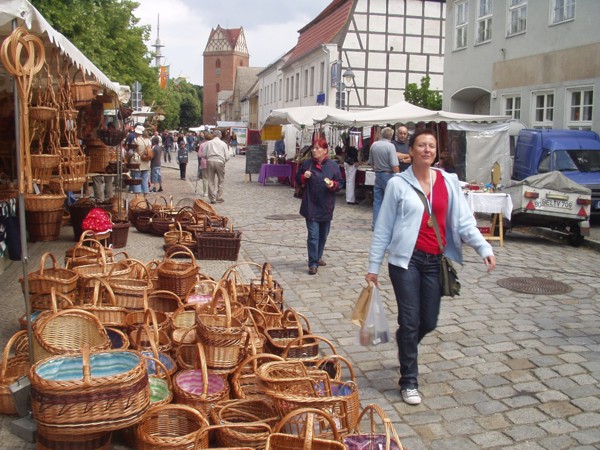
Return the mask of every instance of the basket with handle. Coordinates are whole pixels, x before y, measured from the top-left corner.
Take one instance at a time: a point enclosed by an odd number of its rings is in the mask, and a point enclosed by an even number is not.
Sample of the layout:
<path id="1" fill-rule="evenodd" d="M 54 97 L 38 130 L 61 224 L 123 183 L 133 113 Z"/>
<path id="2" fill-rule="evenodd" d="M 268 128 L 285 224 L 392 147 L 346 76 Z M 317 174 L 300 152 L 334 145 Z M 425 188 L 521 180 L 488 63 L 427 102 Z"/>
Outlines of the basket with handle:
<path id="1" fill-rule="evenodd" d="M 199 432 L 209 426 L 207 417 L 192 407 L 180 404 L 168 404 L 151 407 L 143 419 L 135 428 L 136 446 L 137 450 L 156 450 L 160 449 L 171 450 L 192 450 L 196 448 L 208 448 L 209 443 L 208 433 L 199 438 Z"/>
<path id="2" fill-rule="evenodd" d="M 138 350 L 152 350 L 153 346 L 160 352 L 168 353 L 172 347 L 172 341 L 168 333 L 164 330 L 159 329 L 156 317 L 153 310 L 147 309 L 145 313 L 146 322 L 141 326 L 135 329 L 129 333 L 130 340 L 132 347 Z"/>
<path id="3" fill-rule="evenodd" d="M 157 367 L 152 359 L 153 358 L 159 361 L 163 364 L 164 368 L 168 373 L 171 377 L 178 369 L 177 364 L 173 358 L 167 352 L 163 352 L 159 351 L 153 339 L 149 339 L 150 349 L 141 350 L 141 354 L 147 359 L 147 371 L 149 375 L 158 375 L 159 367 Z"/>
<path id="4" fill-rule="evenodd" d="M 126 277 L 121 274 L 115 273 L 118 269 L 118 266 L 113 266 L 107 276 L 107 280 L 114 292 L 116 305 L 132 310 L 144 310 L 148 292 L 153 289 L 153 284 L 148 270 L 144 264 L 138 260 L 131 258 L 126 258 L 123 262 L 131 267 L 131 273 Z"/>
<path id="5" fill-rule="evenodd" d="M 51 288 L 50 294 L 32 294 L 29 299 L 32 312 L 29 317 L 33 324 L 37 319 L 45 317 L 52 313 L 56 312 L 60 309 L 66 309 L 72 307 L 73 305 L 71 298 L 59 292 L 56 292 L 55 288 Z M 23 314 L 19 319 L 20 326 L 22 330 L 27 330 L 28 319 L 27 314 Z"/>
<path id="6" fill-rule="evenodd" d="M 320 410 L 312 408 L 301 408 L 286 414 L 276 426 L 273 433 L 268 438 L 265 450 L 346 450 L 346 448 L 340 441 L 340 435 L 333 419 L 326 413 Z"/>
<path id="7" fill-rule="evenodd" d="M 30 293 L 49 293 L 53 286 L 57 291 L 71 296 L 76 289 L 79 276 L 74 270 L 58 267 L 56 258 L 51 252 L 45 252 L 42 256 L 40 260 L 39 270 L 28 274 L 29 287 Z M 52 267 L 46 268 L 45 266 L 48 259 L 52 260 Z"/>
<path id="8" fill-rule="evenodd" d="M 90 312 L 96 316 L 105 327 L 111 327 L 124 329 L 127 325 L 126 319 L 129 311 L 124 307 L 118 306 L 115 299 L 115 295 L 107 280 L 101 277 L 89 277 L 85 282 L 81 291 L 80 304 L 77 308 Z M 87 303 L 86 293 L 90 288 L 92 289 L 91 302 Z"/>
<path id="9" fill-rule="evenodd" d="M 360 412 L 360 405 L 358 388 L 354 371 L 348 360 L 341 355 L 337 354 L 329 356 L 318 362 L 316 369 L 307 369 L 308 378 L 315 378 L 312 387 L 308 388 L 307 384 L 300 385 L 299 378 L 290 377 L 291 381 L 288 386 L 281 385 L 276 389 L 265 388 L 265 392 L 271 397 L 282 415 L 301 408 L 309 407 L 321 410 L 330 416 L 336 423 L 340 434 L 346 435 L 356 426 Z M 331 379 L 326 371 L 318 369 L 333 359 L 342 362 L 346 365 L 349 375 L 349 380 Z M 299 363 L 292 361 L 288 361 L 287 363 Z"/>
<path id="10" fill-rule="evenodd" d="M 172 315 L 177 309 L 183 305 L 182 301 L 179 296 L 172 292 L 167 290 L 156 290 L 147 293 L 147 306 L 157 312 L 162 312 L 168 315 Z"/>
<path id="11" fill-rule="evenodd" d="M 65 309 L 60 311 L 43 313 L 33 324 L 33 361 L 37 362 L 56 355 L 70 355 L 79 353 L 86 344 L 90 346 L 92 351 L 102 351 L 110 348 L 110 340 L 103 326 L 97 317 L 91 313 L 80 309 Z"/>
<path id="12" fill-rule="evenodd" d="M 214 433 L 218 444 L 224 447 L 241 447 L 264 448 L 267 439 L 280 417 L 271 401 L 267 399 L 252 399 L 236 400 L 228 400 L 216 405 L 211 411 L 211 422 L 223 426 L 216 429 Z"/>
<path id="13" fill-rule="evenodd" d="M 230 383 L 233 397 L 239 399 L 264 398 L 268 396 L 260 389 L 259 382 L 257 378 L 257 369 L 263 364 L 274 361 L 285 361 L 279 356 L 268 353 L 259 353 L 248 356 L 245 360 L 241 362 L 233 373 L 231 377 Z"/>
<path id="14" fill-rule="evenodd" d="M 193 284 L 200 269 L 196 262 L 196 258 L 190 250 L 184 246 L 174 245 L 169 252 L 166 252 L 164 257 L 157 267 L 158 285 L 158 290 L 168 290 L 173 292 L 182 298 L 184 298 L 190 288 Z M 178 256 L 186 256 L 190 261 L 183 261 L 175 259 Z"/>
<path id="15" fill-rule="evenodd" d="M 155 374 L 149 375 L 150 397 L 150 402 L 152 406 L 164 405 L 171 403 L 173 397 L 171 375 L 163 363 L 159 359 L 145 355 L 147 362 L 152 361 L 155 368 Z"/>
<path id="16" fill-rule="evenodd" d="M 261 309 L 264 303 L 274 303 L 280 311 L 283 311 L 283 287 L 278 282 L 273 279 L 272 272 L 272 267 L 270 263 L 265 262 L 262 269 L 260 281 L 254 280 L 251 284 L 250 291 L 251 305 Z"/>
<path id="17" fill-rule="evenodd" d="M 37 421 L 57 434 L 107 432 L 133 425 L 140 421 L 148 408 L 150 401 L 149 384 L 145 361 L 139 353 L 127 350 L 109 350 L 91 353 L 87 344 L 81 354 L 53 357 L 35 364 L 30 370 L 32 412 Z"/>
<path id="18" fill-rule="evenodd" d="M 110 450 L 112 437 L 112 432 L 104 432 L 90 433 L 80 432 L 76 434 L 56 434 L 54 428 L 45 426 L 38 423 L 36 426 L 36 450 L 76 449 L 79 450 Z"/>
<path id="19" fill-rule="evenodd" d="M 102 238 L 104 234 L 97 234 L 90 230 L 84 230 L 80 236 L 80 238 L 74 246 L 65 251 L 65 264 L 72 268 L 82 265 L 92 264 L 96 262 L 98 255 L 104 256 L 106 260 L 112 260 L 114 253 L 111 249 L 103 245 L 98 238 Z"/>
<path id="20" fill-rule="evenodd" d="M 280 355 L 285 351 L 289 343 L 306 334 L 310 334 L 310 327 L 307 318 L 292 309 L 284 311 L 281 321 L 281 326 L 277 327 L 270 327 L 266 328 L 264 333 L 267 339 L 266 348 L 273 353 Z M 288 358 L 293 358 L 314 359 L 318 357 L 318 342 L 306 340 L 302 342 L 298 342 L 298 346 L 287 349 Z"/>
<path id="21" fill-rule="evenodd" d="M 198 306 L 196 316 L 196 326 L 198 337 L 206 346 L 206 363 L 211 371 L 230 372 L 234 371 L 238 364 L 244 357 L 244 349 L 248 345 L 249 335 L 243 322 L 232 315 L 232 308 L 227 291 L 223 284 L 219 283 L 215 289 L 212 302 L 203 308 Z M 243 308 L 238 311 L 243 313 Z"/>
<path id="22" fill-rule="evenodd" d="M 391 421 L 377 404 L 368 404 L 362 411 L 357 422 L 357 424 L 343 440 L 348 450 L 358 450 L 376 448 L 383 450 L 405 450 Z M 370 428 L 365 431 L 361 430 L 360 424 L 367 420 Z M 378 421 L 382 421 L 383 430 L 378 430 Z"/>
<path id="23" fill-rule="evenodd" d="M 73 80 L 70 84 L 70 92 L 73 105 L 76 109 L 81 109 L 91 104 L 102 87 L 98 82 L 86 80 L 84 70 L 80 69 L 73 74 Z M 81 81 L 75 81 L 79 74 L 81 77 Z"/>
<path id="24" fill-rule="evenodd" d="M 121 277 L 126 278 L 132 273 L 133 267 L 128 263 L 127 258 L 120 260 L 107 262 L 104 256 L 98 255 L 97 259 L 97 263 L 78 266 L 73 269 L 79 274 L 78 287 L 81 299 L 91 299 L 91 290 L 86 285 L 86 280 L 95 277 L 106 278 L 109 274 L 114 278 Z"/>
<path id="25" fill-rule="evenodd" d="M 193 369 L 195 366 L 195 362 L 199 357 L 197 345 L 198 339 L 195 326 L 186 329 L 182 328 L 174 329 L 172 335 L 173 345 L 172 354 L 176 361 L 179 368 L 184 369 Z"/>
<path id="26" fill-rule="evenodd" d="M 214 280 L 208 279 L 199 279 L 191 286 L 186 295 L 184 301 L 185 304 L 198 305 L 205 305 L 212 302 L 213 294 L 217 284 Z"/>
<path id="27" fill-rule="evenodd" d="M 14 398 L 9 387 L 14 382 L 23 376 L 27 376 L 30 368 L 28 352 L 17 353 L 18 343 L 20 341 L 27 340 L 27 331 L 21 330 L 11 336 L 4 349 L 0 369 L 0 414 L 9 415 L 13 415 L 17 414 Z"/>
<path id="28" fill-rule="evenodd" d="M 111 327 L 104 327 L 110 340 L 111 345 L 111 349 L 125 350 L 130 347 L 130 342 L 128 336 L 124 332 L 119 329 Z"/>
<path id="29" fill-rule="evenodd" d="M 199 357 L 194 361 L 195 365 L 200 364 L 200 368 L 180 370 L 173 378 L 173 388 L 176 403 L 184 404 L 195 408 L 200 411 L 208 418 L 213 405 L 229 399 L 229 386 L 226 375 L 208 371 L 204 351 L 204 347 L 201 343 L 197 343 Z"/>
<path id="30" fill-rule="evenodd" d="M 252 280 L 248 274 L 249 273 L 254 276 L 253 268 L 254 269 L 262 270 L 262 265 L 249 261 L 242 261 L 228 267 L 223 274 L 221 278 L 229 281 L 230 282 L 229 286 L 232 291 L 235 287 L 235 290 L 237 301 L 247 306 L 254 306 L 250 300 L 250 293 Z"/>
<path id="31" fill-rule="evenodd" d="M 128 332 L 131 332 L 137 329 L 147 322 L 146 311 L 148 308 L 147 295 L 144 300 L 144 310 L 137 310 L 129 311 L 126 317 L 126 327 Z M 168 334 L 171 330 L 171 320 L 170 316 L 163 312 L 153 310 L 156 318 L 158 328 L 167 332 Z"/>
<path id="32" fill-rule="evenodd" d="M 174 221 L 174 225 L 175 229 L 170 229 L 163 234 L 164 238 L 165 244 L 169 245 L 180 244 L 187 244 L 189 245 L 193 243 L 193 236 L 191 232 L 183 230 L 179 221 Z"/>

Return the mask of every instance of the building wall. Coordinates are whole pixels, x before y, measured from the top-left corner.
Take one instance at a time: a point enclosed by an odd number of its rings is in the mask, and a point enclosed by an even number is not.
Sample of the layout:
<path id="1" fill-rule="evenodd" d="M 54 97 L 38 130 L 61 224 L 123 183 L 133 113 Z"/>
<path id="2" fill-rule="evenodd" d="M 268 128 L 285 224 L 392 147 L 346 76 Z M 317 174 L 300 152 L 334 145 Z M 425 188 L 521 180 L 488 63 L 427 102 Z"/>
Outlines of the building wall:
<path id="1" fill-rule="evenodd" d="M 494 0 L 491 15 L 491 36 L 482 42 L 477 43 L 479 1 L 449 0 L 447 16 L 445 70 L 443 108 L 455 112 L 511 115 L 528 127 L 600 129 L 600 103 L 596 100 L 600 87 L 600 61 L 591 55 L 600 55 L 600 35 L 598 28 L 600 17 L 600 2 L 585 0 L 574 0 L 574 17 L 564 16 L 565 20 L 553 24 L 554 0 L 530 0 L 524 3 L 527 7 L 526 21 L 521 31 L 511 34 L 507 31 L 510 25 L 509 0 Z M 466 46 L 457 49 L 458 25 L 457 16 L 462 5 L 467 5 Z M 590 120 L 580 116 L 582 109 L 576 106 L 582 94 L 592 101 L 591 105 L 583 105 Z M 544 101 L 546 108 L 549 95 L 552 100 L 551 117 L 540 109 L 540 101 Z"/>

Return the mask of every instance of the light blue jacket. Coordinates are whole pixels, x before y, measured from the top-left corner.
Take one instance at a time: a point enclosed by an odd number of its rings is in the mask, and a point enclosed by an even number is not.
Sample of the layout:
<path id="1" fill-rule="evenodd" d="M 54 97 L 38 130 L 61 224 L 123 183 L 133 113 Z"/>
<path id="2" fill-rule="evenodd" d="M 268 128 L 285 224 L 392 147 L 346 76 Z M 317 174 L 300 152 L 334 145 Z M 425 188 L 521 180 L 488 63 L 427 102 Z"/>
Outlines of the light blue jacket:
<path id="1" fill-rule="evenodd" d="M 424 205 L 412 186 L 423 192 L 411 168 L 392 177 L 387 185 L 384 197 L 373 234 L 369 256 L 368 272 L 378 274 L 380 266 L 387 250 L 389 263 L 406 269 L 410 260 L 415 247 L 424 211 Z M 475 249 L 482 258 L 493 255 L 493 250 L 490 244 L 485 240 L 476 226 L 476 221 L 468 205 L 460 186 L 456 175 L 432 168 L 444 177 L 448 193 L 448 205 L 446 221 L 446 245 L 444 253 L 447 257 L 461 264 L 463 262 L 461 241 Z"/>

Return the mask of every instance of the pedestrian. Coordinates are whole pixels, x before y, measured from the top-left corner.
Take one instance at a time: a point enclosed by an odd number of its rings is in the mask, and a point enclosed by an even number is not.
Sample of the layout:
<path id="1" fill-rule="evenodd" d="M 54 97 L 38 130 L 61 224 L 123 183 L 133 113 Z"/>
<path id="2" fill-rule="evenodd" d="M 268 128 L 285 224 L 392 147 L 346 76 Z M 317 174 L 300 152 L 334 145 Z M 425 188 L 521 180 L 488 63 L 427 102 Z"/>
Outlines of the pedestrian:
<path id="1" fill-rule="evenodd" d="M 432 130 L 422 129 L 412 135 L 409 142 L 409 153 L 412 159 L 412 166 L 401 174 L 392 178 L 388 184 L 372 238 L 369 256 L 368 272 L 365 279 L 377 285 L 380 266 L 387 251 L 388 269 L 397 302 L 399 328 L 396 333 L 400 371 L 400 390 L 403 401 L 413 406 L 421 402 L 418 380 L 418 345 L 425 336 L 436 328 L 441 302 L 440 269 L 442 252 L 449 258 L 463 264 L 461 241 L 473 247 L 482 258 L 489 273 L 495 268 L 496 262 L 491 245 L 482 237 L 460 187 L 457 176 L 431 167 L 435 160 L 437 148 L 436 138 Z M 443 249 L 441 250 L 436 233 L 438 227 Z M 426 197 L 427 209 L 424 205 L 421 195 Z"/>
<path id="2" fill-rule="evenodd" d="M 340 188 L 341 176 L 338 163 L 329 159 L 327 141 L 323 138 L 318 138 L 313 142 L 312 151 L 312 158 L 306 160 L 300 165 L 296 174 L 296 184 L 304 187 L 300 210 L 300 214 L 305 218 L 307 231 L 308 271 L 309 275 L 317 275 L 318 267 L 327 265 L 323 258 L 323 254 L 332 221 L 336 198 L 335 194 Z"/>
<path id="3" fill-rule="evenodd" d="M 402 125 L 397 128 L 396 135 L 396 139 L 392 141 L 395 147 L 396 151 L 396 155 L 399 161 L 400 172 L 406 170 L 410 165 L 410 156 L 408 150 L 408 136 L 409 138 L 408 128 Z"/>
<path id="4" fill-rule="evenodd" d="M 284 141 L 285 136 L 282 134 L 280 139 L 275 142 L 274 150 L 274 154 L 277 159 L 278 164 L 283 158 L 285 164 L 286 147 L 285 149 L 285 139 Z"/>
<path id="5" fill-rule="evenodd" d="M 186 171 L 189 155 L 188 148 L 185 140 L 179 141 L 179 146 L 177 154 L 177 158 L 179 166 L 180 174 L 180 180 L 186 180 Z"/>
<path id="6" fill-rule="evenodd" d="M 349 205 L 356 205 L 355 182 L 358 164 L 358 152 L 357 148 L 353 146 L 346 147 L 344 162 L 344 166 L 345 176 L 346 181 L 345 186 L 346 200 Z"/>
<path id="7" fill-rule="evenodd" d="M 399 172 L 399 164 L 394 145 L 390 141 L 394 134 L 393 128 L 386 127 L 382 129 L 380 139 L 372 144 L 370 148 L 368 163 L 372 166 L 375 173 L 375 183 L 373 187 L 373 212 L 372 229 L 374 229 L 387 184 L 393 174 Z"/>
<path id="8" fill-rule="evenodd" d="M 221 140 L 221 131 L 216 129 L 213 133 L 213 139 L 209 141 L 205 144 L 205 150 L 204 154 L 207 164 L 208 188 L 209 199 L 211 204 L 220 203 L 224 201 L 223 196 L 223 187 L 225 176 L 225 165 L 229 158 L 229 149 L 227 144 Z M 215 185 L 215 176 L 218 182 Z"/>
<path id="9" fill-rule="evenodd" d="M 235 132 L 232 132 L 231 137 L 229 144 L 232 150 L 232 155 L 235 156 L 239 154 L 238 151 L 238 145 L 237 136 Z"/>
<path id="10" fill-rule="evenodd" d="M 173 134 L 174 133 L 170 132 L 167 134 L 166 141 L 166 150 L 163 157 L 163 160 L 166 164 L 167 160 L 170 163 L 172 161 L 171 154 L 173 147 L 174 140 L 173 139 Z"/>
<path id="11" fill-rule="evenodd" d="M 161 170 L 161 163 L 162 159 L 163 147 L 160 142 L 156 137 L 152 137 L 153 151 L 153 155 L 150 166 L 150 180 L 152 184 L 152 192 L 163 192 Z"/>
<path id="12" fill-rule="evenodd" d="M 198 148 L 198 180 L 201 180 L 202 184 L 202 194 L 204 197 L 208 197 L 208 190 L 207 186 L 208 182 L 208 174 L 206 158 L 204 157 L 206 150 L 206 143 L 212 140 L 213 136 L 210 132 L 206 134 L 202 133 L 202 141 Z"/>
<path id="13" fill-rule="evenodd" d="M 150 149 L 151 152 L 152 143 L 147 136 L 144 126 L 140 124 L 134 128 L 135 138 L 132 143 L 134 147 L 132 150 L 137 156 L 136 161 L 139 157 L 139 162 L 140 166 L 139 170 L 132 170 L 131 173 L 133 179 L 141 179 L 141 184 L 132 186 L 132 192 L 136 194 L 137 197 L 140 193 L 145 197 L 149 191 L 149 173 L 151 162 L 151 156 L 149 159 L 146 155 Z"/>

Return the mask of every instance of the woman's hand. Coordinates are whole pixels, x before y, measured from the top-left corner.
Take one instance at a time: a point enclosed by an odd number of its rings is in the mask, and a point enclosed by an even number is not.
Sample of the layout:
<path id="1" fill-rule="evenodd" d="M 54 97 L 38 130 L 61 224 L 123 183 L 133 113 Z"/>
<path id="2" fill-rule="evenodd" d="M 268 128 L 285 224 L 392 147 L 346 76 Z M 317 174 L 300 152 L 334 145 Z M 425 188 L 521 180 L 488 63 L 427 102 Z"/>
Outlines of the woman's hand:
<path id="1" fill-rule="evenodd" d="M 305 179 L 309 179 L 312 175 L 312 172 L 310 170 L 306 170 L 308 171 L 305 171 L 304 176 Z"/>
<path id="2" fill-rule="evenodd" d="M 378 286 L 378 274 L 371 273 L 367 273 L 365 279 L 369 284 L 370 282 L 372 283 L 376 286 Z"/>
<path id="3" fill-rule="evenodd" d="M 484 258 L 484 264 L 486 265 L 488 274 L 489 273 L 491 272 L 495 269 L 496 265 L 496 259 L 494 255 L 492 255 Z"/>

